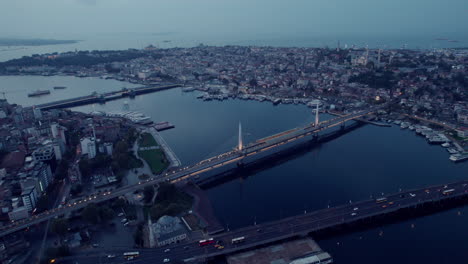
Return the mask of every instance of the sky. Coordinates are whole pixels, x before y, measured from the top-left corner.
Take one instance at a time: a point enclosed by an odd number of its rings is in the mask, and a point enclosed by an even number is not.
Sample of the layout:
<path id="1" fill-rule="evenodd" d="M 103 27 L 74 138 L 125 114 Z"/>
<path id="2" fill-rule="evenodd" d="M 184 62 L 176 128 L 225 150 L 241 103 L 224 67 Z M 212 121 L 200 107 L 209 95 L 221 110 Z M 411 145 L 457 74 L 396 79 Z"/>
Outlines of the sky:
<path id="1" fill-rule="evenodd" d="M 364 35 L 449 37 L 467 34 L 468 16 L 468 0 L 462 0 L 246 0 L 0 0 L 0 37 L 21 37 L 70 38 L 93 34 L 118 34 L 122 33 L 165 34 L 176 33 L 180 34 L 225 36 L 230 35 L 258 36 L 263 35 L 304 35 L 327 36 L 340 35 L 357 36 Z"/>

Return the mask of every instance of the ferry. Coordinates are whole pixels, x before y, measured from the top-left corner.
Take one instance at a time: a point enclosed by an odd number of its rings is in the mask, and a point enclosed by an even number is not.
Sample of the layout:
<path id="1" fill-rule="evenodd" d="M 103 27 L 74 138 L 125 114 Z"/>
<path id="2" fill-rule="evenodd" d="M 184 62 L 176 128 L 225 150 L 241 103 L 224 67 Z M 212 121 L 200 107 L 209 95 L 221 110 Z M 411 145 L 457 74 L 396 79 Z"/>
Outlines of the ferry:
<path id="1" fill-rule="evenodd" d="M 50 91 L 48 90 L 38 90 L 34 92 L 28 94 L 28 97 L 34 97 L 44 95 L 50 94 Z"/>
<path id="2" fill-rule="evenodd" d="M 66 86 L 54 86 L 53 88 L 57 90 L 58 89 L 66 89 Z"/>

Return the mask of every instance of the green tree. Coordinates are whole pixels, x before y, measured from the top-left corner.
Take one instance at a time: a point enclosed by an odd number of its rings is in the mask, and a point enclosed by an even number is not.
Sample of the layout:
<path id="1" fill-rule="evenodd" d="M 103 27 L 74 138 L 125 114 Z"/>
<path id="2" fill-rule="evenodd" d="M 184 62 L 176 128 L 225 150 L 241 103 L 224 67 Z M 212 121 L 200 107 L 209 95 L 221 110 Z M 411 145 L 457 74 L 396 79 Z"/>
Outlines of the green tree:
<path id="1" fill-rule="evenodd" d="M 117 154 L 127 153 L 129 148 L 128 144 L 124 141 L 120 141 L 116 143 L 114 149 L 114 153 Z"/>
<path id="2" fill-rule="evenodd" d="M 146 186 L 144 189 L 143 194 L 144 192 L 144 201 L 147 203 L 151 202 L 152 199 L 154 195 L 155 191 L 154 192 L 154 187 L 152 186 Z"/>
<path id="3" fill-rule="evenodd" d="M 102 206 L 104 207 L 100 207 L 100 212 L 99 210 L 100 217 L 103 222 L 108 222 L 114 219 L 115 218 L 115 214 L 114 210 L 113 210 L 107 206 Z"/>
<path id="4" fill-rule="evenodd" d="M 88 178 L 91 174 L 91 167 L 89 161 L 86 159 L 81 159 L 79 162 L 79 168 L 81 173 L 84 178 Z"/>
<path id="5" fill-rule="evenodd" d="M 99 209 L 96 204 L 89 204 L 89 205 L 85 207 L 86 208 L 82 211 L 81 215 L 84 220 L 92 224 L 96 224 L 99 223 L 100 219 Z"/>
<path id="6" fill-rule="evenodd" d="M 143 246 L 144 241 L 143 238 L 143 225 L 139 224 L 141 225 L 138 225 L 137 229 L 134 234 L 134 241 L 137 246 Z"/>
<path id="7" fill-rule="evenodd" d="M 38 200 L 36 204 L 36 209 L 37 207 L 38 212 L 40 212 L 44 211 L 48 209 L 48 202 L 49 196 L 47 194 L 43 194 Z"/>
<path id="8" fill-rule="evenodd" d="M 56 178 L 60 180 L 66 178 L 68 174 L 68 170 L 69 166 L 68 161 L 62 159 L 58 165 L 55 174 Z"/>
<path id="9" fill-rule="evenodd" d="M 68 220 L 64 218 L 57 218 L 59 219 L 54 219 L 51 225 L 51 231 L 61 237 L 65 236 L 68 230 L 69 226 Z"/>

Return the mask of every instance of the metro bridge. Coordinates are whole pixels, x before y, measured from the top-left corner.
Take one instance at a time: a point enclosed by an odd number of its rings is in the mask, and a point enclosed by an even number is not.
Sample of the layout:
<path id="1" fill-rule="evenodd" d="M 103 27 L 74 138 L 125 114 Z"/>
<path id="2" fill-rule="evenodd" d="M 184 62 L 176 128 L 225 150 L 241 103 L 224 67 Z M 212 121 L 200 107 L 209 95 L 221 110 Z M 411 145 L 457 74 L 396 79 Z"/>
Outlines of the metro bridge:
<path id="1" fill-rule="evenodd" d="M 400 216 L 414 216 L 416 212 L 425 212 L 440 211 L 447 205 L 452 207 L 466 203 L 468 198 L 468 180 L 445 184 L 436 185 L 390 194 L 373 199 L 365 200 L 310 212 L 305 211 L 301 214 L 274 221 L 253 225 L 212 236 L 213 240 L 225 247 L 221 250 L 212 245 L 202 246 L 196 241 L 174 244 L 163 247 L 150 249 L 139 249 L 140 255 L 138 259 L 138 263 L 162 263 L 165 258 L 187 262 L 202 261 L 219 256 L 247 250 L 257 247 L 290 239 L 300 238 L 312 234 L 336 230 L 343 227 L 366 226 L 373 223 L 378 223 L 380 219 L 384 220 Z M 125 251 L 136 251 L 133 249 L 110 250 L 103 251 L 93 250 L 71 257 L 61 258 L 57 263 L 73 263 L 78 260 L 80 264 L 96 263 L 126 263 L 122 256 Z M 115 254 L 117 259 L 107 259 L 107 254 Z M 243 238 L 241 243 L 233 243 L 234 238 Z"/>
<path id="2" fill-rule="evenodd" d="M 165 173 L 164 175 L 155 176 L 145 181 L 141 181 L 137 184 L 125 186 L 112 191 L 95 193 L 79 200 L 67 203 L 62 207 L 49 210 L 9 224 L 0 228 L 0 237 L 10 234 L 28 227 L 48 220 L 55 217 L 67 214 L 73 211 L 81 209 L 92 203 L 100 203 L 123 195 L 127 193 L 163 182 L 168 182 L 175 183 L 188 180 L 193 177 L 198 177 L 203 174 L 222 168 L 229 166 L 241 165 L 243 160 L 273 152 L 282 147 L 287 147 L 300 140 L 312 140 L 322 131 L 338 126 L 344 126 L 345 122 L 360 118 L 370 114 L 379 108 L 371 108 L 371 109 L 338 117 L 319 123 L 318 110 L 317 108 L 315 122 L 304 127 L 297 128 L 276 134 L 256 141 L 248 145 L 244 146 L 242 140 L 241 129 L 239 126 L 239 142 L 237 147 L 233 150 L 199 162 L 195 164 Z"/>
<path id="3" fill-rule="evenodd" d="M 96 103 L 102 103 L 113 100 L 119 99 L 125 97 L 130 97 L 142 94 L 165 90 L 182 86 L 183 85 L 177 84 L 172 85 L 154 86 L 149 87 L 129 88 L 125 88 L 121 90 L 103 93 L 103 94 L 94 93 L 90 95 L 73 98 L 51 102 L 33 106 L 42 110 L 47 110 L 60 108 L 64 108 Z"/>

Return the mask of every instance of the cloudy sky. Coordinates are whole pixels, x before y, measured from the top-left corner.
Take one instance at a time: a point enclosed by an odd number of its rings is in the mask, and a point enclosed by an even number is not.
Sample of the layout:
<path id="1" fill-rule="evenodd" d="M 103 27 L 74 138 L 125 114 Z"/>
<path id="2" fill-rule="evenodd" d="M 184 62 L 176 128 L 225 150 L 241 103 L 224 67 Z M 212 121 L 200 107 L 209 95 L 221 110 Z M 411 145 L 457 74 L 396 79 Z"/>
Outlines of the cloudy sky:
<path id="1" fill-rule="evenodd" d="M 87 34 L 144 33 L 173 32 L 188 34 L 234 35 L 243 34 L 254 36 L 258 34 L 270 34 L 291 35 L 298 34 L 333 35 L 396 35 L 455 36 L 467 33 L 468 17 L 468 0 L 463 0 L 0 0 L 0 36 L 7 37 L 15 36 L 26 37 L 48 37 L 59 38 L 65 36 L 78 36 Z"/>

